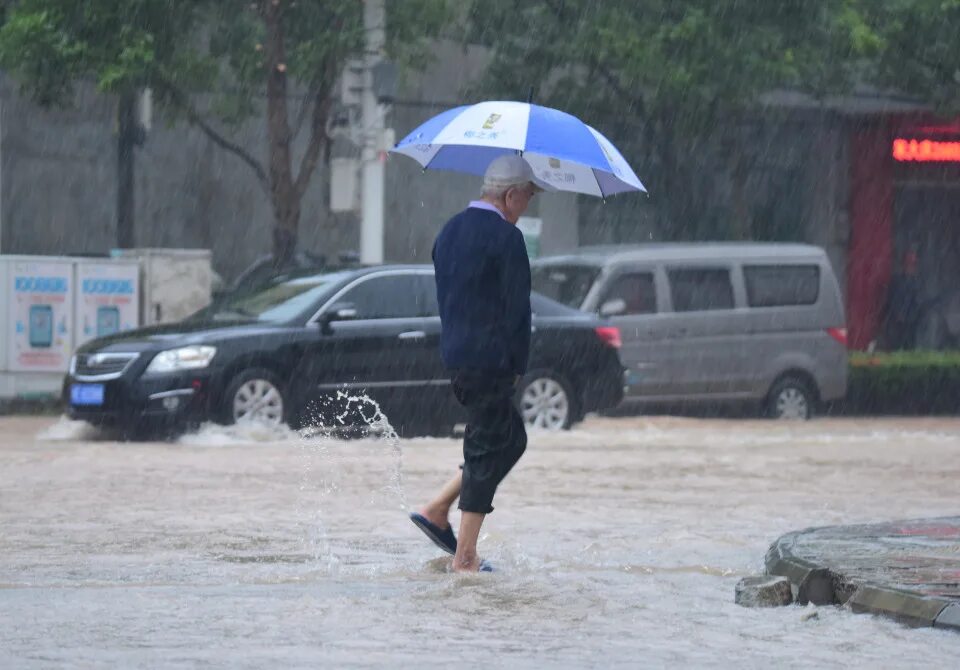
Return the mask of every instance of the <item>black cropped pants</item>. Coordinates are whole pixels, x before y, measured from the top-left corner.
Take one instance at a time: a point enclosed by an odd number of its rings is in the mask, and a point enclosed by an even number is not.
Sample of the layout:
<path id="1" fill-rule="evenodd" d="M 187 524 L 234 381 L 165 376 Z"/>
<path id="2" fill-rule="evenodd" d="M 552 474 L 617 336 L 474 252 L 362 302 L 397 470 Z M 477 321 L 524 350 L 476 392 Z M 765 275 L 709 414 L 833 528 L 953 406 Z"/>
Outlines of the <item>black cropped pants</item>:
<path id="1" fill-rule="evenodd" d="M 497 373 L 461 370 L 454 373 L 452 380 L 454 394 L 467 413 L 467 422 L 463 446 L 464 460 L 459 510 L 487 514 L 493 511 L 492 501 L 498 486 L 524 453 L 528 441 L 524 421 L 514 405 L 515 376 Z"/>

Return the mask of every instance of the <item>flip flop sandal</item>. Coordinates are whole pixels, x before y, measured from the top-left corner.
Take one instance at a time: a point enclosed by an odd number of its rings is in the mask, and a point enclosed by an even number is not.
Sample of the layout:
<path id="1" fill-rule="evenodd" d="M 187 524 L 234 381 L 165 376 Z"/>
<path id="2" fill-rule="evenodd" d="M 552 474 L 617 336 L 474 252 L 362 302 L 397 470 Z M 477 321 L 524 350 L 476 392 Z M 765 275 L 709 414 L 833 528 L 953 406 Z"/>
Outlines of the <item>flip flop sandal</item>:
<path id="1" fill-rule="evenodd" d="M 412 513 L 408 516 L 414 524 L 422 531 L 441 549 L 452 555 L 456 555 L 457 541 L 451 527 L 444 529 L 440 528 L 418 513 Z"/>

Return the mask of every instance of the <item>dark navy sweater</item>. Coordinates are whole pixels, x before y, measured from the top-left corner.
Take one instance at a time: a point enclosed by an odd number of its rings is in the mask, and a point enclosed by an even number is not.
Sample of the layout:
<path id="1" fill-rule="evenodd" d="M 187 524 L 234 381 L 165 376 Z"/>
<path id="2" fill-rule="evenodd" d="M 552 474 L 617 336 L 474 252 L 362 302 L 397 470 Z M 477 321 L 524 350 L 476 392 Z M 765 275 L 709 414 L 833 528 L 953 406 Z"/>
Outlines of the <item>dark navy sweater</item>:
<path id="1" fill-rule="evenodd" d="M 441 350 L 444 363 L 451 370 L 470 369 L 522 376 L 526 372 L 531 337 L 530 267 L 522 233 L 495 212 L 472 206 L 452 218 L 438 235 L 433 248 L 433 259 L 442 327 Z"/>

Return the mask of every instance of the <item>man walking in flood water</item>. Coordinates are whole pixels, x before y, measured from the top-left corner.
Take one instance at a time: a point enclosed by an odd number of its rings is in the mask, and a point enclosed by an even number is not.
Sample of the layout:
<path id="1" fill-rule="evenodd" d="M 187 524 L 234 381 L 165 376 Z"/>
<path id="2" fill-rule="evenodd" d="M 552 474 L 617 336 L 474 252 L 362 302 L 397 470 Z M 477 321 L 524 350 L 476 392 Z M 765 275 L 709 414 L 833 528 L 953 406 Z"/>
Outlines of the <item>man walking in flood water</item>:
<path id="1" fill-rule="evenodd" d="M 524 240 L 516 224 L 537 192 L 550 189 L 535 177 L 529 164 L 519 155 L 504 155 L 494 160 L 486 170 L 481 199 L 470 203 L 467 209 L 453 217 L 441 231 L 432 250 L 442 328 L 440 353 L 451 376 L 453 392 L 467 414 L 461 471 L 419 512 L 409 516 L 439 547 L 454 555 L 453 569 L 461 573 L 491 569 L 477 556 L 477 539 L 485 516 L 493 511 L 492 501 L 498 486 L 525 451 L 527 439 L 524 423 L 513 402 L 517 383 L 526 370 L 531 335 L 530 268 Z M 459 495 L 461 515 L 459 543 L 448 521 L 449 509 Z"/>

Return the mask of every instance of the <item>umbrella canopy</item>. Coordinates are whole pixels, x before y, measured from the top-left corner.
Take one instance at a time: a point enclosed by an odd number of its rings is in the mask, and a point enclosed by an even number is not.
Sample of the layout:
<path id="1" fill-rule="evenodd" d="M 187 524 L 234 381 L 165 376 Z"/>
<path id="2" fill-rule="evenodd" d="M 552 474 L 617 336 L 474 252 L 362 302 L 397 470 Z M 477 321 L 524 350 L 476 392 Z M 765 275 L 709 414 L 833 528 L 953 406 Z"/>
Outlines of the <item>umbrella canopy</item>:
<path id="1" fill-rule="evenodd" d="M 555 109 L 513 101 L 489 101 L 445 111 L 424 123 L 399 142 L 392 151 L 413 158 L 425 169 L 447 170 L 482 175 L 491 161 L 503 154 L 520 152 L 539 178 L 559 190 L 603 197 L 629 191 L 647 192 L 635 173 L 614 145 L 595 129 L 569 114 Z"/>

